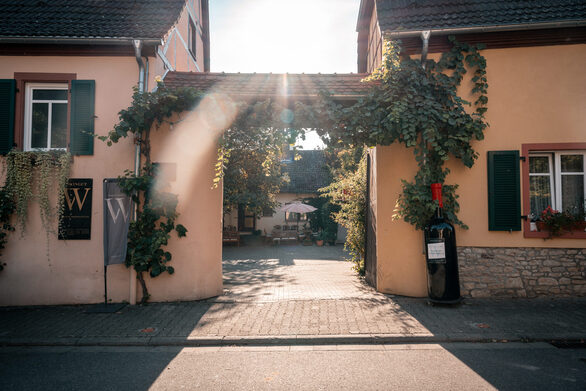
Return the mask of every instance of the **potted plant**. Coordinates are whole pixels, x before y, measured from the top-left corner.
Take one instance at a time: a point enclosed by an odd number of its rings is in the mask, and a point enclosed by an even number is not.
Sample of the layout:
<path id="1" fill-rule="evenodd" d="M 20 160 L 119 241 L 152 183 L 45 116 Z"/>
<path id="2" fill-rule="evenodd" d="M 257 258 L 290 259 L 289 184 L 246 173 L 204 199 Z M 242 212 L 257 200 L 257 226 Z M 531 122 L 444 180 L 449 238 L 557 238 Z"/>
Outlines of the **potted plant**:
<path id="1" fill-rule="evenodd" d="M 324 242 L 325 241 L 327 236 L 325 231 L 320 231 L 316 237 L 316 245 L 319 246 L 323 246 Z"/>
<path id="2" fill-rule="evenodd" d="M 325 241 L 330 245 L 335 245 L 336 240 L 337 238 L 337 234 L 336 232 L 327 230 L 326 232 L 325 230 Z"/>
<path id="3" fill-rule="evenodd" d="M 539 221 L 537 221 L 537 227 L 539 231 L 547 231 L 549 235 L 549 238 L 561 236 L 565 232 L 569 232 L 577 230 L 583 230 L 586 228 L 585 213 L 584 207 L 578 208 L 575 210 L 569 210 L 561 212 L 553 209 L 550 205 L 544 210 L 542 212 Z"/>

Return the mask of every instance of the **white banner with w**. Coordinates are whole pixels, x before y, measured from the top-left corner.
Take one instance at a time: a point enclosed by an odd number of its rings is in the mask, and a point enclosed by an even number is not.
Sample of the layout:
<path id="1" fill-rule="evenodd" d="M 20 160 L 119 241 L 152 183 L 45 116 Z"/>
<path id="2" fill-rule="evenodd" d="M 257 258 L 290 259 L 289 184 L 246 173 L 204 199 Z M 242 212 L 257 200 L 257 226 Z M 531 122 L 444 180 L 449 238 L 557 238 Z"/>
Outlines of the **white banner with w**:
<path id="1" fill-rule="evenodd" d="M 104 217 L 104 265 L 124 263 L 127 249 L 127 238 L 133 204 L 129 196 L 123 193 L 118 184 L 118 179 L 104 179 L 103 184 L 104 205 L 103 203 Z"/>

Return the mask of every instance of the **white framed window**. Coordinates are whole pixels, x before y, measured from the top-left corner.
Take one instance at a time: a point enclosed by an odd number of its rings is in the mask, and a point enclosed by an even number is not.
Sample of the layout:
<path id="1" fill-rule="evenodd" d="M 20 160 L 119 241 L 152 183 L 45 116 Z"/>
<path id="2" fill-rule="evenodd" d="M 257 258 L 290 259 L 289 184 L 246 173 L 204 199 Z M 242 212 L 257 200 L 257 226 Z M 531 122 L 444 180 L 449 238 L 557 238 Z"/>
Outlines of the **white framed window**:
<path id="1" fill-rule="evenodd" d="M 68 102 L 68 84 L 64 83 L 26 83 L 25 99 L 24 126 L 24 151 L 45 150 L 66 150 L 67 146 L 67 124 Z"/>
<path id="2" fill-rule="evenodd" d="M 196 53 L 197 45 L 197 31 L 196 26 L 194 22 L 191 18 L 189 18 L 188 29 L 188 47 L 191 54 L 194 60 L 198 59 L 197 58 L 196 56 L 197 52 Z"/>
<path id="3" fill-rule="evenodd" d="M 529 158 L 529 194 L 531 214 L 535 217 L 539 216 L 543 210 L 549 206 L 558 211 L 578 212 L 584 205 L 586 197 L 586 151 L 557 151 L 549 152 L 530 153 Z"/>

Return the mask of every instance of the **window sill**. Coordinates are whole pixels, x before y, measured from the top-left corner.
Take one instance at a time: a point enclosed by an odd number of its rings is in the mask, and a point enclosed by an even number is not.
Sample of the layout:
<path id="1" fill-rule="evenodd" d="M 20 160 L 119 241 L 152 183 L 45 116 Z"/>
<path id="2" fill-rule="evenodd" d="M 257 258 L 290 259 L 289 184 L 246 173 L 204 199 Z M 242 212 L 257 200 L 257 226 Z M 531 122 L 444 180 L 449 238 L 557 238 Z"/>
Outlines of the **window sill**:
<path id="1" fill-rule="evenodd" d="M 550 237 L 548 231 L 531 231 L 529 223 L 528 222 L 524 224 L 524 238 L 531 238 L 554 239 L 586 239 L 586 232 L 579 230 L 571 231 L 555 237 Z"/>

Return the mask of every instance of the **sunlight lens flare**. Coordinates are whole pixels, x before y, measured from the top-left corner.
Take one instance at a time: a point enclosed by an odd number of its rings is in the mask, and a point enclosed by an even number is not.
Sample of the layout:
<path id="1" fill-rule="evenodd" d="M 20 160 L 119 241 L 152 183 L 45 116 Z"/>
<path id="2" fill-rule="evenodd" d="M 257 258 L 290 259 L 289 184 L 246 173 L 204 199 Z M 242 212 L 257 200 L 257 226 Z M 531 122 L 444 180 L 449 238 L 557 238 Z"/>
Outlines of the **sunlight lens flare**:
<path id="1" fill-rule="evenodd" d="M 213 166 L 216 156 L 218 138 L 233 122 L 237 113 L 237 108 L 233 101 L 226 95 L 214 93 L 210 93 L 203 98 L 195 109 L 182 115 L 183 119 L 177 120 L 169 132 L 162 135 L 158 144 L 153 143 L 155 147 L 155 161 L 165 164 L 172 164 L 176 169 L 176 173 L 169 170 L 162 170 L 156 179 L 155 185 L 161 190 L 177 193 L 181 201 L 178 206 L 179 213 L 183 202 L 187 202 L 195 196 L 197 191 L 211 188 L 213 176 Z"/>

